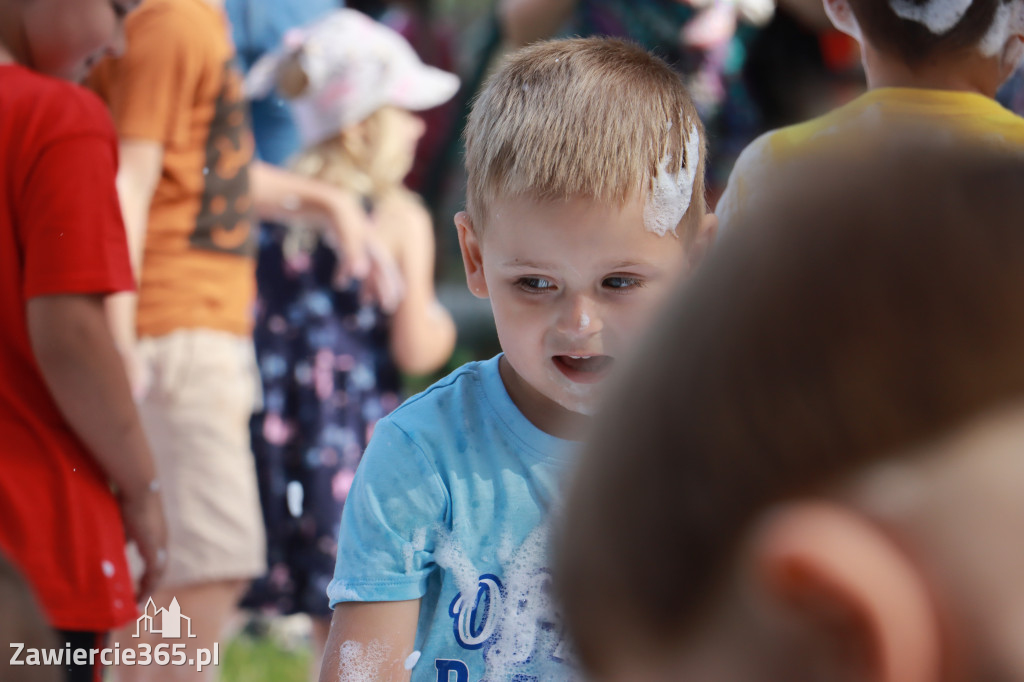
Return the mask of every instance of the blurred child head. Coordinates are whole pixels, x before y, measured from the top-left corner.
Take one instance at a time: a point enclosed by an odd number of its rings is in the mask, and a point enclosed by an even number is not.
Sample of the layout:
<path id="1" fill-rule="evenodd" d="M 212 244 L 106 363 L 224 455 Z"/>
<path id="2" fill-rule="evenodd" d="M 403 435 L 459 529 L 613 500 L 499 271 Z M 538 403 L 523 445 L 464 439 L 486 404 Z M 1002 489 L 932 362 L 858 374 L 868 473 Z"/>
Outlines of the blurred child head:
<path id="1" fill-rule="evenodd" d="M 880 60 L 898 63 L 907 68 L 911 78 L 929 64 L 962 71 L 975 80 L 992 81 L 992 92 L 1013 73 L 1024 55 L 1024 0 L 824 0 L 827 14 L 837 28 L 857 39 L 865 53 L 865 65 L 870 82 Z"/>
<path id="2" fill-rule="evenodd" d="M 43 74 L 77 82 L 83 80 L 93 66 L 105 56 L 120 54 L 124 48 L 123 18 L 139 4 L 140 0 L 0 0 L 0 48 L 6 49 L 18 63 Z"/>
<path id="3" fill-rule="evenodd" d="M 306 27 L 288 33 L 283 48 L 259 61 L 252 69 L 246 83 L 249 96 L 263 96 L 273 87 L 290 101 L 304 149 L 293 164 L 294 170 L 372 196 L 400 185 L 411 168 L 417 143 L 424 131 L 423 121 L 410 112 L 433 108 L 449 100 L 460 87 L 457 76 L 423 64 L 403 36 L 353 9 L 340 9 Z"/>
<path id="4" fill-rule="evenodd" d="M 647 319 L 669 284 L 686 268 L 686 254 L 695 255 L 710 235 L 704 200 L 704 133 L 693 104 L 677 74 L 662 61 L 637 46 L 610 39 L 574 39 L 540 43 L 514 53 L 491 78 L 475 102 L 466 128 L 467 209 L 455 217 L 470 290 L 477 296 L 490 298 L 506 366 L 504 378 L 513 399 L 530 420 L 544 428 L 548 421 L 590 412 L 605 377 Z"/>
<path id="5" fill-rule="evenodd" d="M 783 193 L 756 230 L 731 230 L 687 289 L 676 297 L 607 406 L 581 458 L 556 547 L 555 578 L 567 624 L 587 669 L 599 680 L 700 680 L 816 682 L 992 682 L 1024 679 L 1024 592 L 1019 588 L 1024 569 L 1024 264 L 1024 160 L 946 149 L 901 154 L 860 168 L 818 165 L 800 188 Z"/>

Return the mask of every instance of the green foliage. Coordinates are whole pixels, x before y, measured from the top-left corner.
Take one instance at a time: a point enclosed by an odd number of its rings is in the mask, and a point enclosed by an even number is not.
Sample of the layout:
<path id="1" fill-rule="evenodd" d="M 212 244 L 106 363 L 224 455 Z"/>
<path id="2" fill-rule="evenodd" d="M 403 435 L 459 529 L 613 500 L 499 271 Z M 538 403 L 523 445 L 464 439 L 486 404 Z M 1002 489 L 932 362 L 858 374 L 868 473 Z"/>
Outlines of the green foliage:
<path id="1" fill-rule="evenodd" d="M 228 644 L 224 652 L 220 668 L 220 682 L 306 682 L 309 678 L 309 670 L 311 653 L 308 645 L 292 650 L 287 649 L 270 637 L 255 637 L 242 633 Z"/>

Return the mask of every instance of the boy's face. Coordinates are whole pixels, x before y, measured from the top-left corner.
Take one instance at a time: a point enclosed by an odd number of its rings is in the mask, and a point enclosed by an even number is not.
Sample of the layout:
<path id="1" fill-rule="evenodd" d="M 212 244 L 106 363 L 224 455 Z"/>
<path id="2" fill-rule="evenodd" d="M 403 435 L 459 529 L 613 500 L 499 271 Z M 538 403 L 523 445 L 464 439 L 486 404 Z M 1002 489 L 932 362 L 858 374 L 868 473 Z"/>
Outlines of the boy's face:
<path id="1" fill-rule="evenodd" d="M 673 235 L 658 236 L 644 228 L 642 201 L 634 199 L 620 209 L 579 198 L 565 202 L 540 202 L 523 198 L 494 201 L 483 234 L 474 231 L 465 213 L 456 217 L 470 290 L 477 296 L 490 298 L 499 338 L 510 371 L 503 376 L 513 399 L 526 416 L 541 427 L 550 420 L 593 412 L 609 373 L 645 329 L 655 308 L 685 267 L 683 243 Z"/>
<path id="2" fill-rule="evenodd" d="M 23 27 L 30 64 L 34 69 L 51 76 L 77 82 L 83 80 L 98 61 L 108 55 L 119 55 L 124 49 L 124 19 L 128 13 L 137 7 L 141 0 L 32 0 L 23 11 Z"/>

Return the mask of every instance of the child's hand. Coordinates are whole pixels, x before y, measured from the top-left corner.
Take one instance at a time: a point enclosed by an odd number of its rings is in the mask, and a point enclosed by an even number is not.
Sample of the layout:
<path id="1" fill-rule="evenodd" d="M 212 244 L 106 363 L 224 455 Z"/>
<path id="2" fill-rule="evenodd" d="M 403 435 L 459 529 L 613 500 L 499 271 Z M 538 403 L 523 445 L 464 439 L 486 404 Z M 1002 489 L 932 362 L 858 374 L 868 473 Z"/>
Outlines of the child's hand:
<path id="1" fill-rule="evenodd" d="M 377 302 L 383 311 L 389 314 L 393 313 L 398 307 L 405 295 L 405 282 L 400 269 L 395 259 L 391 253 L 374 234 L 367 234 L 365 245 L 370 264 L 370 271 L 364 283 L 363 291 L 366 298 Z"/>
<path id="2" fill-rule="evenodd" d="M 139 355 L 137 347 L 133 344 L 128 346 L 118 347 L 120 352 L 131 390 L 132 396 L 136 403 L 140 403 L 148 392 L 152 378 L 148 367 Z"/>
<path id="3" fill-rule="evenodd" d="M 335 190 L 331 192 L 330 209 L 331 231 L 336 241 L 339 253 L 339 263 L 337 277 L 338 283 L 344 283 L 351 279 L 362 280 L 370 276 L 372 267 L 366 243 L 371 228 L 368 217 L 353 194 L 345 191 Z"/>
<path id="4" fill-rule="evenodd" d="M 167 566 L 167 531 L 161 496 L 155 480 L 147 489 L 130 494 L 122 494 L 120 498 L 121 513 L 125 526 L 127 540 L 134 541 L 145 563 L 145 570 L 139 585 L 137 601 L 141 603 L 153 592 L 162 578 Z"/>

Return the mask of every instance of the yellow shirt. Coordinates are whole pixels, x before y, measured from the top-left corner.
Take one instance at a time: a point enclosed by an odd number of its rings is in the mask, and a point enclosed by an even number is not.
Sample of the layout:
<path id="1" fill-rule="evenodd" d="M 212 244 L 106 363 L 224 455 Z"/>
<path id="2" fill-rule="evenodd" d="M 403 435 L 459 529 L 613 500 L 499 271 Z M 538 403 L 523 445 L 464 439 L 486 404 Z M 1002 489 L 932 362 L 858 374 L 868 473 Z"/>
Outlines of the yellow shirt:
<path id="1" fill-rule="evenodd" d="M 823 151 L 830 151 L 839 154 L 870 153 L 870 145 L 866 140 L 872 129 L 879 130 L 879 124 L 898 120 L 902 122 L 920 120 L 927 123 L 927 131 L 942 131 L 950 137 L 963 137 L 986 144 L 1024 150 L 1024 119 L 1004 108 L 994 100 L 978 94 L 952 91 L 905 88 L 880 88 L 868 92 L 846 105 L 810 121 L 766 133 L 749 145 L 738 158 L 715 212 L 726 229 L 740 210 L 758 202 L 760 189 L 788 161 Z"/>

